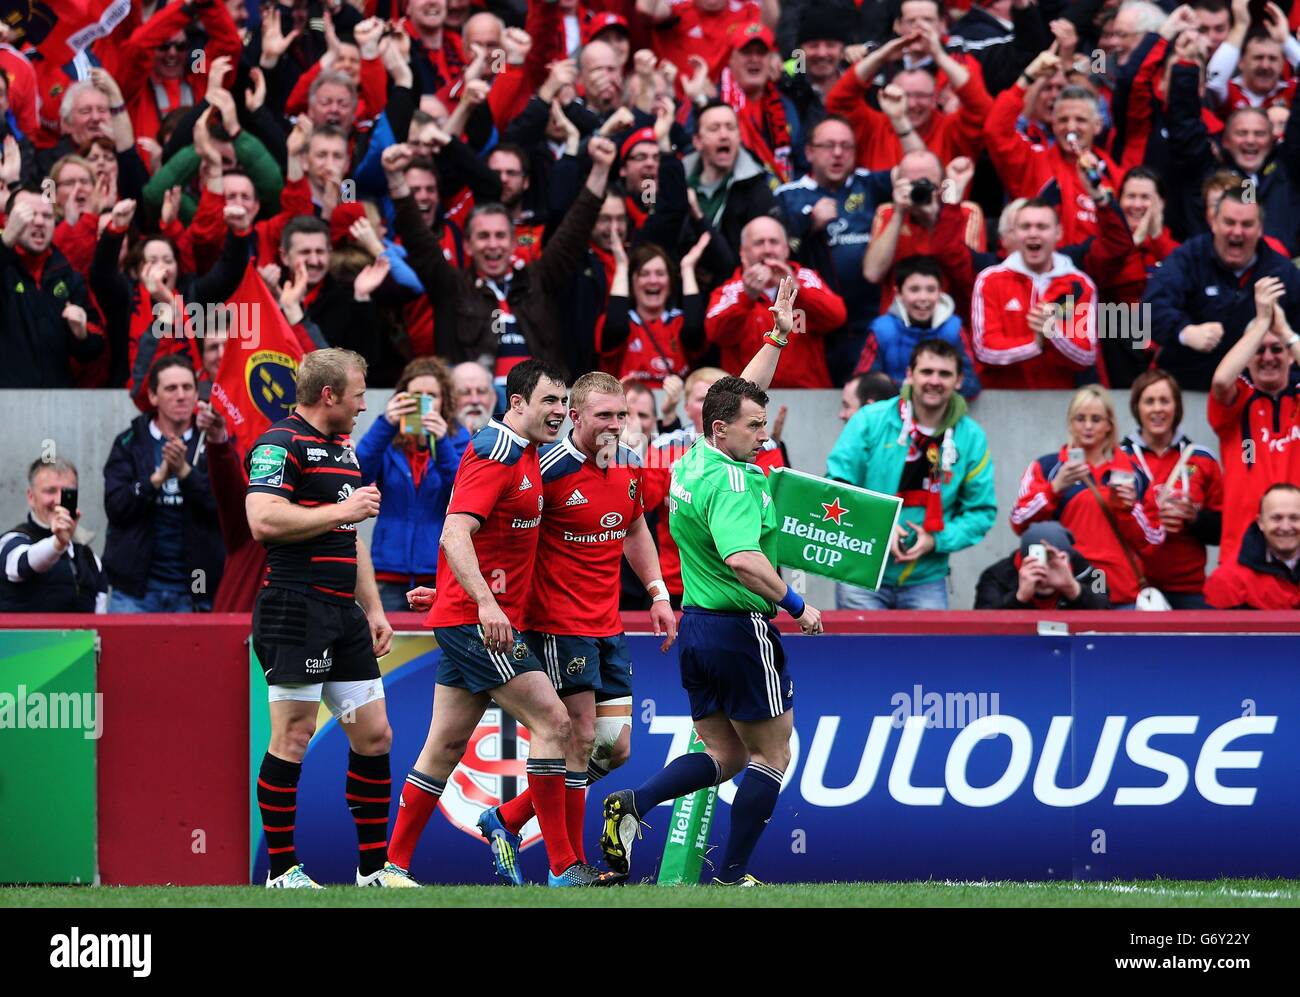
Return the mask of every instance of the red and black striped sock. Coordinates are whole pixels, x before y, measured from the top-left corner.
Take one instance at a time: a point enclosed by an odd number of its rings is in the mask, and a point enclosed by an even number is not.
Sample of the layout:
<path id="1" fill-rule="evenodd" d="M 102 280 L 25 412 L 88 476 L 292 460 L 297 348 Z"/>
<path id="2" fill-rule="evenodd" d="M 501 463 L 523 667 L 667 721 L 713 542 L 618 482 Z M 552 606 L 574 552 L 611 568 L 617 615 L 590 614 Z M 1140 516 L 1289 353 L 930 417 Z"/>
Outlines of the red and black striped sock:
<path id="1" fill-rule="evenodd" d="M 367 757 L 350 750 L 345 793 L 347 803 L 356 827 L 359 851 L 359 873 L 364 876 L 381 870 L 387 861 L 388 816 L 391 793 L 389 753 Z"/>
<path id="2" fill-rule="evenodd" d="M 294 845 L 294 833 L 296 817 L 297 786 L 302 768 L 302 763 L 286 761 L 267 752 L 264 756 L 257 782 L 257 799 L 266 838 L 271 878 L 278 878 L 298 863 Z"/>

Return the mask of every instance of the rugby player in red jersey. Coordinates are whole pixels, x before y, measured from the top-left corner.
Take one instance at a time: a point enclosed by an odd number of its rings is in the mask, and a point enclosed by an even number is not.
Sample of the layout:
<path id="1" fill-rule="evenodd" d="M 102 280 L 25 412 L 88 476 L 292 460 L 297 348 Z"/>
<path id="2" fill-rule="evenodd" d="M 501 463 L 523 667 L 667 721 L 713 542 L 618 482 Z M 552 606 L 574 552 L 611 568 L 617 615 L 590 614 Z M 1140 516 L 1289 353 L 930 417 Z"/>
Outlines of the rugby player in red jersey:
<path id="1" fill-rule="evenodd" d="M 515 365 L 506 377 L 507 412 L 475 435 L 458 468 L 440 542 L 437 591 L 426 624 L 434 629 L 441 652 L 431 722 L 426 742 L 405 783 L 389 850 L 390 861 L 409 871 L 414 848 L 490 700 L 528 727 L 531 737 L 526 772 L 550 866 L 550 886 L 610 885 L 623 877 L 599 871 L 578 860 L 572 848 L 566 822 L 565 773 L 572 725 L 543 665 L 522 639 L 525 606 L 530 594 L 544 499 L 537 445 L 555 441 L 564 420 L 566 393 L 563 374 L 547 362 L 534 358 Z"/>
<path id="2" fill-rule="evenodd" d="M 650 612 L 655 636 L 665 635 L 661 650 L 666 652 L 676 637 L 676 623 L 653 540 L 643 517 L 642 471 L 637 453 L 619 441 L 628 418 L 628 404 L 620 381 L 608 373 L 594 372 L 580 377 L 571 390 L 569 415 L 574 427 L 566 438 L 541 450 L 540 463 L 545 502 L 531 596 L 525 615 L 529 648 L 546 666 L 551 681 L 565 704 L 573 727 L 565 782 L 569 840 L 580 862 L 585 860 L 582 838 L 586 787 L 629 758 L 632 708 L 631 662 L 619 611 L 621 560 L 625 555 L 653 599 Z M 485 810 L 477 825 L 491 844 L 498 877 L 508 884 L 523 885 L 517 861 L 521 829 L 535 813 L 532 787 L 501 806 Z"/>

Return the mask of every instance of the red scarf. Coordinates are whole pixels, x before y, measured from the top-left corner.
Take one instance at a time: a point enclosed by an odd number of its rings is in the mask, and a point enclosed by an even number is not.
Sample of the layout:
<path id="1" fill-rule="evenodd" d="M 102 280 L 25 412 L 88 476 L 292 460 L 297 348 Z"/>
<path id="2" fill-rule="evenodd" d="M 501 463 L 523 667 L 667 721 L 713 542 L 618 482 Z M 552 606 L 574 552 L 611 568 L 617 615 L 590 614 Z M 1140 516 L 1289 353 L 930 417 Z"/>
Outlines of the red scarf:
<path id="1" fill-rule="evenodd" d="M 39 289 L 43 272 L 53 251 L 48 247 L 40 253 L 33 253 L 17 243 L 14 248 L 15 253 Z"/>
<path id="2" fill-rule="evenodd" d="M 743 144 L 750 148 L 763 164 L 775 174 L 782 184 L 792 179 L 791 160 L 791 135 L 780 93 L 772 83 L 767 84 L 760 100 L 750 101 L 735 81 L 728 67 L 722 73 L 722 99 L 737 112 Z"/>
<path id="3" fill-rule="evenodd" d="M 424 437 L 410 437 L 403 440 L 402 448 L 410 464 L 414 485 L 417 490 L 419 489 L 428 469 L 430 450 L 426 447 L 421 447 L 417 441 Z"/>
<path id="4" fill-rule="evenodd" d="M 592 241 L 589 246 L 590 250 L 599 260 L 604 268 L 606 280 L 606 289 L 612 284 L 613 277 L 616 265 L 612 254 L 603 249 L 596 243 Z"/>
<path id="5" fill-rule="evenodd" d="M 625 206 L 630 222 L 630 228 L 635 230 L 641 228 L 645 223 L 648 217 L 649 212 L 645 210 L 638 198 L 628 195 L 624 200 Z"/>

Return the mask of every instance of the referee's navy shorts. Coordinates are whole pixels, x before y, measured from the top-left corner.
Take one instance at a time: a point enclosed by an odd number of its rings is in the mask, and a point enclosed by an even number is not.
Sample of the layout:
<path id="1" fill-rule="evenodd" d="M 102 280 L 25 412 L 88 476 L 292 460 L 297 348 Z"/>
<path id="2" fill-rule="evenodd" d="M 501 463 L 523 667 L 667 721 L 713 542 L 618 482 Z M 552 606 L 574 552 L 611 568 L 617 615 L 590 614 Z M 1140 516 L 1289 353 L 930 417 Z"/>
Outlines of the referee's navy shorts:
<path id="1" fill-rule="evenodd" d="M 436 673 L 437 684 L 461 688 L 473 693 L 479 693 L 504 685 L 521 673 L 547 670 L 516 631 L 513 647 L 503 651 L 489 651 L 484 644 L 481 626 L 475 624 L 434 628 L 434 632 L 441 654 Z"/>
<path id="2" fill-rule="evenodd" d="M 775 718 L 793 707 L 793 683 L 787 671 L 786 658 L 777 628 L 762 614 L 745 612 L 721 612 L 685 606 L 678 634 L 679 662 L 683 686 L 689 697 L 693 719 L 697 720 L 720 711 L 732 720 L 753 721 Z"/>

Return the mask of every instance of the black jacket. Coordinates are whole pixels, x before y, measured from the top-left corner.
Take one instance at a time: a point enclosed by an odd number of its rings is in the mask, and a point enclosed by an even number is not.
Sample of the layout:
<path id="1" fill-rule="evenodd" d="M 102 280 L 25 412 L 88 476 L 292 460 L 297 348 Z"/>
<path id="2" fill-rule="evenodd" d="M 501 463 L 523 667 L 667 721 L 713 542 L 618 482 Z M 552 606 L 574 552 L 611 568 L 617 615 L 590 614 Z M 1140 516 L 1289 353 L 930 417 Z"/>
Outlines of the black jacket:
<path id="1" fill-rule="evenodd" d="M 73 385 L 71 359 L 86 363 L 99 356 L 105 345 L 96 310 L 90 301 L 85 282 L 59 250 L 52 246 L 38 280 L 30 273 L 16 251 L 0 243 L 0 352 L 4 362 L 0 364 L 0 388 L 65 388 Z M 61 313 L 68 304 L 80 305 L 87 312 L 88 330 L 85 339 L 76 339 Z"/>
<path id="2" fill-rule="evenodd" d="M 161 492 L 149 480 L 156 467 L 149 425 L 153 416 L 147 413 L 134 418 L 129 428 L 116 438 L 104 468 L 105 488 L 105 507 L 109 523 L 103 561 L 111 584 L 135 599 L 145 594 L 153 548 L 154 512 Z M 197 579 L 193 572 L 203 570 L 204 589 L 196 594 L 215 595 L 224 563 L 225 554 L 215 498 L 210 486 L 203 433 L 194 429 L 187 444 L 187 455 L 193 471 L 179 483 L 182 502 L 186 573 Z"/>
<path id="3" fill-rule="evenodd" d="M 13 527 L 0 538 L 0 612 L 64 613 L 69 612 L 94 613 L 97 594 L 107 591 L 107 582 L 100 563 L 89 546 L 74 541 L 48 571 L 38 572 L 29 564 L 27 548 L 52 536 L 50 529 L 36 523 L 29 514 L 26 521 Z M 20 580 L 14 582 L 10 576 L 11 568 Z"/>
<path id="4" fill-rule="evenodd" d="M 500 306 L 491 288 L 470 269 L 461 270 L 448 263 L 433 235 L 423 221 L 410 195 L 394 200 L 396 230 L 408 252 L 408 263 L 417 273 L 427 293 L 435 315 L 436 352 L 451 364 L 472 360 L 492 367 L 498 350 L 494 317 Z M 574 294 L 574 283 L 585 260 L 588 243 L 603 200 L 583 187 L 569 213 L 546 244 L 542 258 L 512 273 L 506 300 L 525 338 L 529 355 L 560 364 L 566 368 L 566 338 L 573 334 L 560 323 L 561 302 Z"/>
<path id="5" fill-rule="evenodd" d="M 1014 554 L 992 564 L 981 573 L 976 588 L 974 609 L 1036 609 L 1036 605 L 1023 603 L 1018 600 L 1019 576 Z M 1076 552 L 1071 553 L 1071 569 L 1080 586 L 1080 596 L 1072 602 L 1058 596 L 1055 609 L 1109 610 L 1110 604 L 1103 578 L 1100 585 L 1101 592 L 1094 591 L 1094 578 L 1099 575 L 1088 561 Z"/>
<path id="6" fill-rule="evenodd" d="M 1185 241 L 1153 271 L 1143 296 L 1143 304 L 1150 306 L 1151 335 L 1159 346 L 1158 365 L 1175 376 L 1183 390 L 1208 391 L 1216 367 L 1255 316 L 1254 284 L 1263 277 L 1275 276 L 1281 279 L 1287 291 L 1280 304 L 1293 328 L 1300 320 L 1300 271 L 1288 260 L 1259 239 L 1254 267 L 1239 280 L 1218 258 L 1213 249 L 1213 236 L 1207 233 Z M 1178 334 L 1186 325 L 1216 322 L 1223 324 L 1224 335 L 1215 350 L 1204 354 L 1178 342 Z"/>
<path id="7" fill-rule="evenodd" d="M 1166 174 L 1172 182 L 1169 217 L 1175 236 L 1184 239 L 1207 230 L 1200 187 L 1206 177 L 1223 168 L 1245 178 L 1248 174 L 1236 164 L 1228 153 L 1212 144 L 1201 115 L 1198 91 L 1198 71 L 1191 66 L 1175 65 L 1170 75 L 1166 124 L 1169 132 L 1168 149 L 1171 163 L 1178 165 Z M 1265 161 L 1256 178 L 1258 185 L 1257 199 L 1264 209 L 1264 232 L 1280 240 L 1293 253 L 1300 247 L 1300 134 L 1299 115 L 1295 121 L 1289 121 L 1283 139 Z"/>

